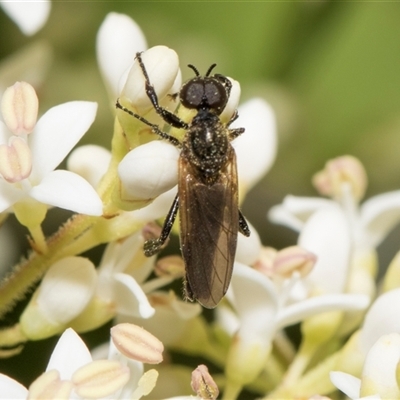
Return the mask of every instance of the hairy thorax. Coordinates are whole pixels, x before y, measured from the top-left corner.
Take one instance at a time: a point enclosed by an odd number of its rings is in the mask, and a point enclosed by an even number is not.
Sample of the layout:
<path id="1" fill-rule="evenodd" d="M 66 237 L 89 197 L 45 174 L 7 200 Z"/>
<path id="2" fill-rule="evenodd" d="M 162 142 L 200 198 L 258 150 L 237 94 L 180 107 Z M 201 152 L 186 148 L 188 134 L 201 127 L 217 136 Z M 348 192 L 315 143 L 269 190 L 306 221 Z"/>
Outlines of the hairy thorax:
<path id="1" fill-rule="evenodd" d="M 221 170 L 227 162 L 230 145 L 227 135 L 227 128 L 220 120 L 218 116 L 207 110 L 199 110 L 199 112 L 194 118 L 185 136 L 183 143 L 182 156 L 186 157 L 191 164 L 197 168 L 200 176 L 204 177 L 205 183 L 213 183 L 217 178 Z"/>

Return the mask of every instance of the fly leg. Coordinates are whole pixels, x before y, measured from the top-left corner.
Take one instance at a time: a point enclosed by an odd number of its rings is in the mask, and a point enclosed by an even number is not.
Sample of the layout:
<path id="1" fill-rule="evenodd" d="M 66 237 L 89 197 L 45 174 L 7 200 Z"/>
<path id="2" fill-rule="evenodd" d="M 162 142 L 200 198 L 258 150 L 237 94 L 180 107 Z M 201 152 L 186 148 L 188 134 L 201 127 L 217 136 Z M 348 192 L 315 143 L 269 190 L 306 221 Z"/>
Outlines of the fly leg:
<path id="1" fill-rule="evenodd" d="M 245 218 L 241 212 L 242 211 L 238 210 L 239 214 L 239 230 L 244 236 L 249 237 L 251 232 L 250 231 L 248 224 Z"/>
<path id="2" fill-rule="evenodd" d="M 121 104 L 118 99 L 116 103 L 116 108 L 118 108 L 132 116 L 147 125 L 151 127 L 152 131 L 163 139 L 167 140 L 168 141 L 175 146 L 180 148 L 182 146 L 181 145 L 180 141 L 176 138 L 170 135 L 166 132 L 162 131 L 158 125 L 152 123 L 146 119 L 123 106 Z"/>
<path id="3" fill-rule="evenodd" d="M 232 128 L 228 130 L 229 139 L 232 141 L 233 140 L 245 132 L 245 128 Z M 227 124 L 227 128 L 228 127 L 237 119 L 239 115 L 237 110 L 235 110 L 231 118 Z"/>
<path id="4" fill-rule="evenodd" d="M 159 238 L 146 240 L 143 247 L 145 256 L 150 257 L 154 255 L 160 251 L 168 238 L 177 215 L 179 203 L 179 195 L 177 194 L 167 215 Z"/>
<path id="5" fill-rule="evenodd" d="M 136 53 L 136 57 L 145 79 L 145 87 L 146 93 L 153 106 L 155 110 L 163 119 L 166 123 L 174 127 L 187 130 L 189 126 L 186 122 L 182 121 L 178 116 L 164 108 L 159 105 L 158 98 L 153 85 L 151 83 L 144 64 L 141 57 L 141 52 Z"/>

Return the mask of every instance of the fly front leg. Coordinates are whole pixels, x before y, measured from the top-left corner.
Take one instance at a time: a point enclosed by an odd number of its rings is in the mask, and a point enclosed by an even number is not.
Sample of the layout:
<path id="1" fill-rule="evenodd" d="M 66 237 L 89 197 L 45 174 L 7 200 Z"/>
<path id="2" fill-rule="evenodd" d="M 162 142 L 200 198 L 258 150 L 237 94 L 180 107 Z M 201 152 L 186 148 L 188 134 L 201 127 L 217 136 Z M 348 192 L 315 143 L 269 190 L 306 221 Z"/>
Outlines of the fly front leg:
<path id="1" fill-rule="evenodd" d="M 179 195 L 177 194 L 167 215 L 159 238 L 146 240 L 143 247 L 145 256 L 150 257 L 158 253 L 162 248 L 169 236 L 177 214 L 179 206 Z"/>
<path id="2" fill-rule="evenodd" d="M 157 124 L 152 123 L 146 119 L 123 106 L 121 104 L 117 98 L 116 107 L 117 108 L 118 108 L 132 116 L 140 121 L 145 124 L 151 127 L 153 133 L 168 141 L 175 146 L 180 148 L 181 144 L 179 140 L 173 136 L 169 135 L 168 133 L 161 130 Z"/>
<path id="3" fill-rule="evenodd" d="M 178 116 L 164 108 L 159 105 L 158 98 L 153 85 L 151 83 L 146 69 L 141 56 L 140 52 L 136 53 L 136 57 L 145 79 L 145 87 L 146 93 L 153 106 L 155 110 L 163 119 L 166 123 L 176 128 L 183 129 L 187 130 L 189 126 L 186 122 L 182 121 Z"/>

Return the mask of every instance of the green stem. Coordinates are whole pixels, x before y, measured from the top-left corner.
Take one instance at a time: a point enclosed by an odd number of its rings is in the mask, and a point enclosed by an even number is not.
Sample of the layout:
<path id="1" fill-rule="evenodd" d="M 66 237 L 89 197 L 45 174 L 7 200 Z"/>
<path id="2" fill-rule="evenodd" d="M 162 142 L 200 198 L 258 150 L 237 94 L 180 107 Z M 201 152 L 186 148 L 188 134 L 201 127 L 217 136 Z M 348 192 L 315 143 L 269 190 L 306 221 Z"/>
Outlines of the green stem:
<path id="1" fill-rule="evenodd" d="M 62 251 L 76 238 L 92 227 L 99 218 L 79 215 L 73 217 L 54 234 L 47 242 L 48 249 L 46 253 L 39 254 L 35 252 L 31 252 L 28 258 L 22 261 L 13 268 L 11 273 L 0 282 L 0 318 L 15 305 L 17 301 L 23 299 L 28 290 L 37 282 L 54 262 L 61 258 Z"/>
<path id="2" fill-rule="evenodd" d="M 335 369 L 340 355 L 340 350 L 327 358 L 322 362 L 302 376 L 297 382 L 291 382 L 291 386 L 282 385 L 273 392 L 264 398 L 267 399 L 300 398 L 309 398 L 317 393 L 320 395 L 326 395 L 332 392 L 335 388 L 333 384 L 331 383 L 329 373 Z"/>
<path id="3" fill-rule="evenodd" d="M 34 227 L 28 227 L 30 233 L 32 237 L 34 243 L 31 244 L 34 249 L 35 250 L 40 253 L 46 253 L 48 249 L 46 241 L 41 225 L 38 225 L 33 228 Z"/>

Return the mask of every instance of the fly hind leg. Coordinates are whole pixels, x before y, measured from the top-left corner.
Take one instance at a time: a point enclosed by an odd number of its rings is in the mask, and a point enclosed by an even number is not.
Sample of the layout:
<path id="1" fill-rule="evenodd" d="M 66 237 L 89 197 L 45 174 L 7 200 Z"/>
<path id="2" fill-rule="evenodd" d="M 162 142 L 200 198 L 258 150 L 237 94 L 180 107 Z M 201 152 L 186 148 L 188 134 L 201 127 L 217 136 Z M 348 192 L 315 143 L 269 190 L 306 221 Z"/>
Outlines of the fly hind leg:
<path id="1" fill-rule="evenodd" d="M 241 212 L 242 211 L 238 210 L 239 214 L 239 230 L 244 236 L 249 237 L 251 232 L 250 231 L 248 224 L 245 218 Z"/>

